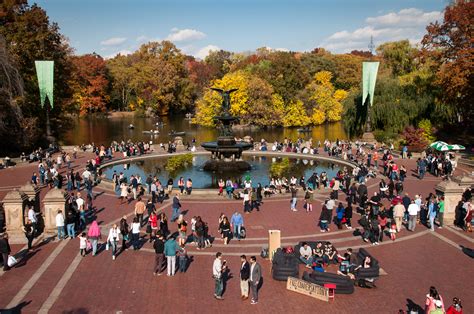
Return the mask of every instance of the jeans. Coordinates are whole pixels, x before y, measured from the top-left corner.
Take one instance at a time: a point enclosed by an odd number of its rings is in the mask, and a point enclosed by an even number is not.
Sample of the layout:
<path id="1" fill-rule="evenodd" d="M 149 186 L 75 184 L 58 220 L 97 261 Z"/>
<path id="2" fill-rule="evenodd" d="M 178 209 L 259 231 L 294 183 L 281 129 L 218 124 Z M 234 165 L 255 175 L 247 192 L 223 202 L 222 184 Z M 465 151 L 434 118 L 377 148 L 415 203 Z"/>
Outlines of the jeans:
<path id="1" fill-rule="evenodd" d="M 176 268 L 176 256 L 166 256 L 167 260 L 167 272 L 168 276 L 174 276 Z"/>
<path id="2" fill-rule="evenodd" d="M 98 239 L 91 239 L 92 249 L 93 256 L 96 255 L 97 249 Z"/>
<path id="3" fill-rule="evenodd" d="M 431 216 L 429 217 L 430 227 L 431 231 L 434 231 L 434 224 L 435 216 Z"/>
<path id="4" fill-rule="evenodd" d="M 325 220 L 321 220 L 320 222 L 320 226 L 321 230 L 327 230 L 328 228 L 327 221 Z"/>
<path id="5" fill-rule="evenodd" d="M 75 236 L 75 225 L 74 223 L 71 223 L 67 224 L 67 234 L 70 238 L 74 238 Z"/>
<path id="6" fill-rule="evenodd" d="M 295 209 L 296 209 L 297 198 L 295 197 L 291 199 L 291 206 L 290 206 L 292 210 Z"/>
<path id="7" fill-rule="evenodd" d="M 416 223 L 417 219 L 417 215 L 410 215 L 409 218 L 408 225 L 408 229 L 411 231 L 415 231 Z"/>
<path id="8" fill-rule="evenodd" d="M 221 277 L 217 278 L 215 278 L 215 295 L 218 296 L 222 296 L 223 290 L 223 278 Z"/>
<path id="9" fill-rule="evenodd" d="M 138 250 L 139 248 L 139 233 L 132 233 L 132 243 L 134 250 Z"/>
<path id="10" fill-rule="evenodd" d="M 233 228 L 234 236 L 238 239 L 240 239 L 241 225 L 238 225 L 234 224 Z"/>
<path id="11" fill-rule="evenodd" d="M 109 241 L 111 249 L 112 255 L 113 256 L 117 255 L 116 254 L 117 248 L 117 241 L 111 240 L 113 241 Z"/>
<path id="12" fill-rule="evenodd" d="M 58 235 L 58 239 L 66 238 L 65 237 L 64 226 L 58 226 L 57 229 Z"/>
<path id="13" fill-rule="evenodd" d="M 424 170 L 419 170 L 419 179 L 423 179 L 425 172 Z"/>
<path id="14" fill-rule="evenodd" d="M 171 221 L 175 221 L 178 218 L 179 214 L 179 208 L 173 208 L 172 217 L 171 216 Z"/>
<path id="15" fill-rule="evenodd" d="M 72 182 L 71 181 L 67 181 L 67 191 L 71 191 L 73 186 Z"/>
<path id="16" fill-rule="evenodd" d="M 81 185 L 80 181 L 76 181 L 76 188 L 79 192 Z"/>
<path id="17" fill-rule="evenodd" d="M 162 271 L 163 264 L 164 260 L 164 254 L 162 253 L 157 253 L 155 259 L 155 265 L 154 272 L 157 273 L 161 273 Z"/>
<path id="18" fill-rule="evenodd" d="M 204 248 L 205 246 L 204 240 L 204 236 L 203 235 L 199 235 L 197 238 L 198 242 L 197 241 L 198 245 L 198 248 Z"/>
<path id="19" fill-rule="evenodd" d="M 313 259 L 312 257 L 307 258 L 309 259 L 304 258 L 306 257 L 300 256 L 300 260 L 307 265 L 312 265 Z"/>
<path id="20" fill-rule="evenodd" d="M 179 271 L 183 273 L 186 271 L 187 261 L 187 257 L 185 256 L 179 256 Z"/>

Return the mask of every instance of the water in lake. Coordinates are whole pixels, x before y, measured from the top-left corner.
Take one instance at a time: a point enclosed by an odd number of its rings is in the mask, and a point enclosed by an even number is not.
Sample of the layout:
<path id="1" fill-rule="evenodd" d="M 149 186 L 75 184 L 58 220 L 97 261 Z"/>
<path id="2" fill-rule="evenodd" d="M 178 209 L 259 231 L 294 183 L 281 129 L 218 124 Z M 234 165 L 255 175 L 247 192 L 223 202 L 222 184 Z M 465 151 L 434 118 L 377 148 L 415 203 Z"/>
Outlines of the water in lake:
<path id="1" fill-rule="evenodd" d="M 259 156 L 244 156 L 243 159 L 250 163 L 252 168 L 250 171 L 239 173 L 226 173 L 225 175 L 202 171 L 203 164 L 210 158 L 206 155 L 199 155 L 193 157 L 193 164 L 185 168 L 178 171 L 172 176 L 176 185 L 178 180 L 181 176 L 185 179 L 192 178 L 194 188 L 216 188 L 218 180 L 230 178 L 239 181 L 249 176 L 254 184 L 261 183 L 263 186 L 268 184 L 270 180 L 269 175 L 269 166 L 278 159 L 273 157 Z M 127 178 L 137 174 L 141 176 L 143 184 L 148 175 L 157 176 L 161 182 L 166 183 L 170 175 L 164 168 L 166 162 L 166 158 L 150 158 L 139 161 L 133 161 L 129 163 L 119 164 L 105 168 L 103 171 L 107 178 L 111 180 L 114 169 L 118 173 L 123 172 Z M 326 171 L 329 178 L 334 177 L 341 166 L 337 164 L 321 161 L 290 158 L 291 174 L 298 178 L 304 175 L 307 180 L 314 172 L 320 173 Z"/>
<path id="2" fill-rule="evenodd" d="M 62 145 L 76 145 L 92 143 L 108 145 L 114 140 L 151 141 L 156 144 L 159 143 L 167 143 L 170 139 L 168 134 L 172 131 L 183 131 L 187 134 L 183 136 L 185 144 L 195 138 L 198 143 L 215 140 L 218 135 L 218 130 L 214 128 L 203 127 L 191 124 L 183 115 L 174 115 L 157 119 L 133 117 L 134 116 L 101 118 L 97 117 L 80 118 L 74 119 L 71 126 L 64 134 L 60 140 Z M 238 130 L 234 131 L 235 136 L 242 137 L 249 135 L 257 141 L 263 138 L 268 141 L 282 140 L 286 137 L 292 139 L 296 139 L 299 135 L 306 139 L 311 136 L 315 142 L 327 139 L 332 140 L 348 138 L 341 122 L 340 122 L 313 127 L 310 133 L 299 133 L 296 128 L 275 128 L 264 130 L 253 131 L 249 130 Z M 157 135 L 144 134 L 143 131 L 148 131 L 156 129 L 155 123 L 160 120 L 165 124 L 157 130 L 161 132 Z M 131 130 L 127 127 L 132 123 L 135 128 Z"/>

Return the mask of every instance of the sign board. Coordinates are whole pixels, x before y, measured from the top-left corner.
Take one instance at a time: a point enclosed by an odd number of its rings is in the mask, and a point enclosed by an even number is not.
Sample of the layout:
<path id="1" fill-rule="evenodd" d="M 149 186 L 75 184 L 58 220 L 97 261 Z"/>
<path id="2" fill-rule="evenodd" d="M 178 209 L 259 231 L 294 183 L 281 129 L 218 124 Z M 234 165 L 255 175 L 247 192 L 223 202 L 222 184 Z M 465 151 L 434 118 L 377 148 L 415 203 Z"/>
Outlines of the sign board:
<path id="1" fill-rule="evenodd" d="M 292 277 L 288 277 L 287 284 L 287 289 L 291 291 L 297 292 L 314 298 L 328 302 L 329 298 L 329 289 L 323 287 L 316 284 L 299 279 Z"/>

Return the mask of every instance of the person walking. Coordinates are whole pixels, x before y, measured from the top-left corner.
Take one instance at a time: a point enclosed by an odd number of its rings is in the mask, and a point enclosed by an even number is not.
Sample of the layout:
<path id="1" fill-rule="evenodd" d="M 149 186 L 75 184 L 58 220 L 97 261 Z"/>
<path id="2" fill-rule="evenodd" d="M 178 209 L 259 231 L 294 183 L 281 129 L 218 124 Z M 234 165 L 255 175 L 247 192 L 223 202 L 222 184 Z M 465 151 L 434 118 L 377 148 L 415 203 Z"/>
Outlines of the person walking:
<path id="1" fill-rule="evenodd" d="M 240 276 L 241 299 L 244 300 L 248 299 L 249 293 L 249 288 L 250 268 L 250 264 L 249 264 L 245 255 L 241 255 L 240 257 L 241 261 Z"/>
<path id="2" fill-rule="evenodd" d="M 9 255 L 11 252 L 11 250 L 8 239 L 8 235 L 6 232 L 2 234 L 0 234 L 0 254 L 2 255 L 3 261 L 3 271 L 7 271 L 11 269 L 10 268 L 8 265 L 8 259 Z"/>
<path id="3" fill-rule="evenodd" d="M 441 196 L 441 197 L 438 203 L 438 215 L 439 227 L 440 229 L 443 228 L 444 217 L 444 213 L 445 205 L 444 196 Z"/>
<path id="4" fill-rule="evenodd" d="M 402 224 L 403 218 L 405 212 L 405 208 L 401 203 L 400 201 L 397 201 L 397 203 L 394 207 L 393 210 L 393 214 L 396 226 L 396 231 L 399 232 L 400 232 Z"/>
<path id="5" fill-rule="evenodd" d="M 163 236 L 160 232 L 155 240 L 153 245 L 155 252 L 155 265 L 153 274 L 156 275 L 160 276 L 162 272 L 163 268 L 164 256 L 164 251 L 165 245 Z"/>
<path id="6" fill-rule="evenodd" d="M 125 214 L 120 221 L 120 230 L 122 237 L 122 243 L 121 250 L 122 252 L 127 249 L 127 243 L 126 243 L 129 239 L 129 226 L 127 222 L 127 217 Z"/>
<path id="7" fill-rule="evenodd" d="M 32 248 L 32 244 L 34 237 L 34 229 L 32 224 L 30 220 L 28 219 L 26 224 L 22 227 L 22 229 L 27 239 L 28 246 L 28 250 L 31 250 Z"/>
<path id="8" fill-rule="evenodd" d="M 92 256 L 95 256 L 97 252 L 98 241 L 101 237 L 101 231 L 99 226 L 96 220 L 94 220 L 89 228 L 88 234 L 88 238 L 91 240 L 92 250 Z"/>
<path id="9" fill-rule="evenodd" d="M 230 223 L 231 223 L 231 227 L 233 231 L 234 237 L 236 237 L 240 242 L 241 236 L 240 237 L 241 232 L 241 229 L 244 225 L 244 221 L 242 215 L 236 210 L 234 214 L 232 215 Z"/>
<path id="10" fill-rule="evenodd" d="M 176 267 L 176 254 L 178 250 L 178 246 L 177 243 L 173 237 L 170 237 L 165 243 L 164 247 L 164 251 L 167 261 L 167 275 L 169 276 L 173 276 L 175 275 Z"/>
<path id="11" fill-rule="evenodd" d="M 204 235 L 205 227 L 204 222 L 203 222 L 201 217 L 199 215 L 197 218 L 196 216 L 195 231 L 196 236 L 197 240 L 197 249 L 200 250 L 204 248 L 205 248 L 205 240 Z"/>
<path id="12" fill-rule="evenodd" d="M 255 305 L 256 304 L 258 303 L 258 286 L 260 282 L 262 273 L 261 272 L 261 267 L 259 263 L 257 263 L 255 255 L 250 258 L 250 276 L 249 280 L 250 284 L 250 288 L 252 292 L 252 299 L 251 304 Z"/>
<path id="13" fill-rule="evenodd" d="M 212 270 L 213 268 L 213 277 L 215 281 L 215 290 L 214 297 L 219 300 L 223 300 L 224 298 L 222 297 L 223 291 L 223 270 L 222 253 L 217 251 L 215 261 L 214 259 Z"/>
<path id="14" fill-rule="evenodd" d="M 408 223 L 408 230 L 413 231 L 415 231 L 416 224 L 417 220 L 417 216 L 419 211 L 419 207 L 418 206 L 413 199 L 408 207 L 409 220 Z"/>
<path id="15" fill-rule="evenodd" d="M 435 202 L 434 198 L 431 198 L 429 201 L 427 218 L 429 219 L 430 229 L 432 231 L 434 231 L 434 223 L 437 213 L 437 205 Z"/>
<path id="16" fill-rule="evenodd" d="M 172 211 L 173 209 L 171 220 L 173 222 L 179 217 L 180 211 L 181 206 L 178 193 L 175 193 L 172 203 Z"/>
<path id="17" fill-rule="evenodd" d="M 132 224 L 132 228 L 131 233 L 132 237 L 131 241 L 132 241 L 133 248 L 135 251 L 139 249 L 140 243 L 140 229 L 141 225 L 139 221 L 138 217 L 134 217 Z"/>
<path id="18" fill-rule="evenodd" d="M 138 219 L 140 226 L 143 225 L 143 218 L 146 207 L 145 203 L 142 201 L 140 197 L 139 196 L 135 205 L 135 214 Z"/>
<path id="19" fill-rule="evenodd" d="M 65 224 L 65 220 L 61 210 L 58 210 L 58 212 L 55 218 L 56 222 L 57 232 L 58 240 L 65 239 L 65 233 L 64 228 Z"/>
<path id="20" fill-rule="evenodd" d="M 290 210 L 293 211 L 297 211 L 296 207 L 297 199 L 297 189 L 295 185 L 293 184 L 291 184 L 290 187 L 291 197 Z"/>
<path id="21" fill-rule="evenodd" d="M 109 230 L 109 234 L 107 240 L 111 248 L 112 254 L 112 259 L 115 260 L 116 256 L 117 246 L 118 240 L 119 242 L 121 232 L 119 228 L 118 228 L 116 224 L 113 224 L 112 228 Z"/>

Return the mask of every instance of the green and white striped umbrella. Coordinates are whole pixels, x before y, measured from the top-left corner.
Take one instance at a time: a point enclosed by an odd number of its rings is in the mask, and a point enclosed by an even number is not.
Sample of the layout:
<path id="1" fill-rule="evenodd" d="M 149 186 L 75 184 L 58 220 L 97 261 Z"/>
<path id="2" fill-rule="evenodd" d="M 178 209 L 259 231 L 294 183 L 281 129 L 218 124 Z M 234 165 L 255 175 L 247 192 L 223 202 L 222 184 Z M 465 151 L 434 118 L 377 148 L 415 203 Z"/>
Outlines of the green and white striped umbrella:
<path id="1" fill-rule="evenodd" d="M 449 145 L 452 151 L 453 150 L 465 150 L 465 147 L 462 145 L 456 144 L 452 144 L 454 145 Z"/>
<path id="2" fill-rule="evenodd" d="M 430 147 L 436 150 L 441 151 L 447 151 L 451 150 L 451 146 L 446 143 L 442 141 L 437 141 L 431 144 L 430 143 Z"/>

